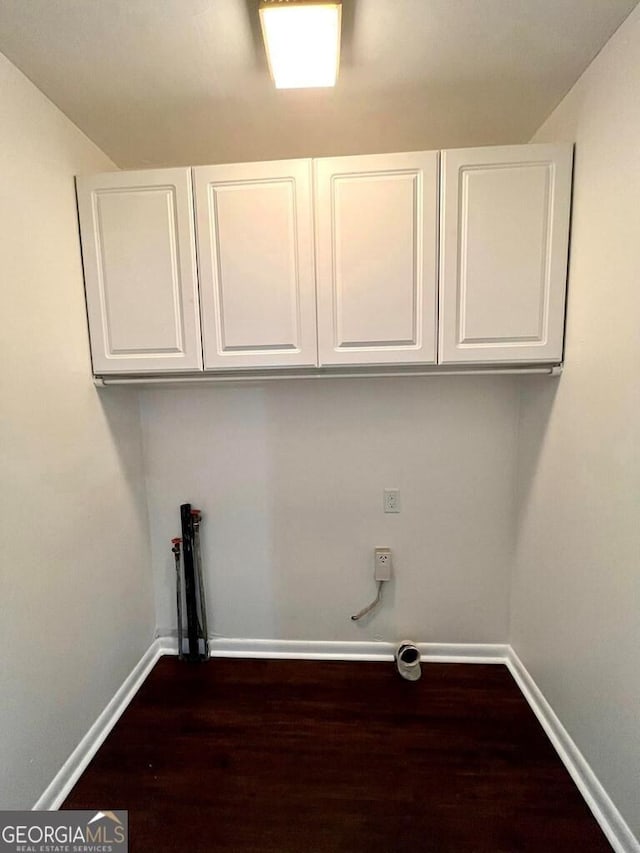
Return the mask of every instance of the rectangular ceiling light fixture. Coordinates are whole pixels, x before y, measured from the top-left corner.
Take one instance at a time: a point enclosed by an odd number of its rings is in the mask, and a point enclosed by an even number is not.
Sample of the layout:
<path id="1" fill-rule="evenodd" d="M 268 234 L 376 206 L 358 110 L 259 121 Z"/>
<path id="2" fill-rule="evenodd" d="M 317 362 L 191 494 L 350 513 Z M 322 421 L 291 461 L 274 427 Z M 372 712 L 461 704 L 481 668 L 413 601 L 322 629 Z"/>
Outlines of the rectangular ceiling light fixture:
<path id="1" fill-rule="evenodd" d="M 292 88 L 330 87 L 336 84 L 339 64 L 341 20 L 341 2 L 316 2 L 312 0 L 263 0 L 259 10 L 262 30 L 270 71 L 277 89 Z"/>

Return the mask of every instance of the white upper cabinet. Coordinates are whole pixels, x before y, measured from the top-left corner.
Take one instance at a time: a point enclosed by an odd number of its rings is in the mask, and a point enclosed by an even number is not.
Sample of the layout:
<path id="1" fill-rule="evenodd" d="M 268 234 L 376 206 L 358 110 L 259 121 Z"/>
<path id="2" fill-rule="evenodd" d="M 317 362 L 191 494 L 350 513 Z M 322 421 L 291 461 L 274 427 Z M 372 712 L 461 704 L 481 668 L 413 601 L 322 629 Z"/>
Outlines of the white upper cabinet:
<path id="1" fill-rule="evenodd" d="M 573 147 L 569 145 L 524 145 L 516 146 L 265 162 L 112 173 L 76 179 L 94 373 L 104 375 L 353 366 L 415 365 L 528 366 L 562 363 Z"/>
<path id="2" fill-rule="evenodd" d="M 316 341 L 315 288 L 310 159 L 197 167 L 193 169 L 195 193 L 205 369 L 225 369 L 249 367 L 316 366 Z"/>
<path id="3" fill-rule="evenodd" d="M 329 158 L 315 161 L 316 249 L 317 255 L 319 360 L 321 365 L 349 364 L 432 363 L 436 362 L 436 301 L 437 279 L 438 152 L 411 153 Z"/>
<path id="4" fill-rule="evenodd" d="M 528 145 L 443 151 L 441 171 L 441 235 L 439 325 L 439 363 L 562 362 L 572 163 L 572 145 Z"/>
<path id="5" fill-rule="evenodd" d="M 189 169 L 167 169 L 136 172 L 115 172 L 76 179 L 88 313 L 94 374 L 191 371 L 202 369 L 192 195 Z"/>

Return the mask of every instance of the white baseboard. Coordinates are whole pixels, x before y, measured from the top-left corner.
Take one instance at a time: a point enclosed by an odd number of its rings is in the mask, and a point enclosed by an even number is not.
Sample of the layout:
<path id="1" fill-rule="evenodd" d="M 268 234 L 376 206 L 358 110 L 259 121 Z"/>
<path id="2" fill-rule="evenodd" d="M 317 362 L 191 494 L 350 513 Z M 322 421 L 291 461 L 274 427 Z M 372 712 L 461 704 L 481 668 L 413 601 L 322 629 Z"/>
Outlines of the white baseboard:
<path id="1" fill-rule="evenodd" d="M 214 638 L 209 640 L 211 657 L 330 660 L 392 661 L 398 644 L 377 641 L 363 642 L 339 641 L 314 641 Z M 416 643 L 423 661 L 473 663 L 505 663 L 509 646 L 500 644 L 454 644 Z M 167 637 L 162 638 L 171 650 L 170 654 L 177 654 L 177 636 Z"/>
<path id="2" fill-rule="evenodd" d="M 616 853 L 640 853 L 640 844 L 591 768 L 589 764 L 563 725 L 514 650 L 509 646 L 507 657 L 505 662 L 520 689 L 544 730 L 607 838 Z"/>
<path id="3" fill-rule="evenodd" d="M 161 656 L 170 653 L 167 642 L 162 638 L 154 641 L 119 688 L 91 727 L 70 755 L 54 778 L 35 804 L 32 810 L 57 810 L 64 801 L 77 781 L 145 680 L 157 661 Z"/>
<path id="4" fill-rule="evenodd" d="M 493 663 L 506 665 L 616 853 L 640 853 L 640 844 L 516 653 L 507 644 L 451 644 L 417 643 L 424 662 Z M 34 810 L 55 810 L 61 805 L 160 657 L 178 654 L 176 635 L 160 637 L 154 641 L 33 807 Z M 214 638 L 210 642 L 211 657 L 330 660 L 391 661 L 397 644 L 381 642 L 306 641 Z"/>

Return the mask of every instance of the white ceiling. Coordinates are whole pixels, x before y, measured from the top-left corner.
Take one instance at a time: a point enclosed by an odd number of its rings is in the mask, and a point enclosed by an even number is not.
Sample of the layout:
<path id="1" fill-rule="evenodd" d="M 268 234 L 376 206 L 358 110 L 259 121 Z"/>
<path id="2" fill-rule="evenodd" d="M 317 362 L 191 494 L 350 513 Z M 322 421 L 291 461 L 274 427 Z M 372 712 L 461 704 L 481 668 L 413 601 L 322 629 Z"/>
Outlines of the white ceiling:
<path id="1" fill-rule="evenodd" d="M 639 0 L 344 0 L 342 63 L 338 86 L 331 90 L 276 91 L 269 78 L 257 20 L 257 0 L 0 0 L 0 49 L 121 167 L 186 164 L 519 142 L 527 141 Z"/>

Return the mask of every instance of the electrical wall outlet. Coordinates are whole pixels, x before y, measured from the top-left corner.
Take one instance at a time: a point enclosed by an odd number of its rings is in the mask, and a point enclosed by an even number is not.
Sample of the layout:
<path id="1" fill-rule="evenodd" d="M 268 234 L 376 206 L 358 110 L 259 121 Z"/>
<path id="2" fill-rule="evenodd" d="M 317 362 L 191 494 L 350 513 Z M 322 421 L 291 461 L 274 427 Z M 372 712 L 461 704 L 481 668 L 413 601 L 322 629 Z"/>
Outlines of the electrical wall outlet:
<path id="1" fill-rule="evenodd" d="M 390 581 L 392 574 L 392 560 L 391 549 L 384 547 L 379 548 L 375 548 L 374 559 L 374 576 L 376 581 Z"/>
<path id="2" fill-rule="evenodd" d="M 399 489 L 393 488 L 385 488 L 383 493 L 384 505 L 384 513 L 400 513 L 400 493 Z"/>

